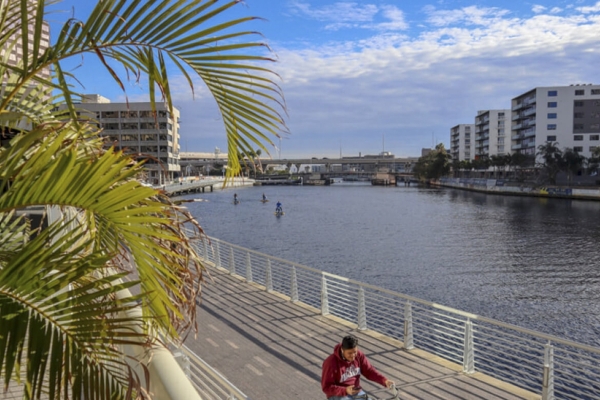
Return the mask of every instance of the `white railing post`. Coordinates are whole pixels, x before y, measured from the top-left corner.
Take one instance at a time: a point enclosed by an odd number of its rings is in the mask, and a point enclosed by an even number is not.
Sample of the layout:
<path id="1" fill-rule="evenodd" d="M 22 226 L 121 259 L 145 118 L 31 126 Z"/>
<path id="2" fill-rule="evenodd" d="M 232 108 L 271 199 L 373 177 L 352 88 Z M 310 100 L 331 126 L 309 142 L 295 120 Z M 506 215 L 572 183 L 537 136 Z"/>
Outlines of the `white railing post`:
<path id="1" fill-rule="evenodd" d="M 215 264 L 218 269 L 219 267 L 220 269 L 221 265 L 220 248 L 219 241 L 216 241 L 215 244 Z"/>
<path id="2" fill-rule="evenodd" d="M 554 400 L 554 348 L 550 342 L 545 345 L 544 358 L 543 379 L 542 386 L 542 400 Z"/>
<path id="3" fill-rule="evenodd" d="M 292 302 L 298 302 L 299 298 L 298 294 L 298 290 L 297 277 L 296 270 L 295 266 L 292 266 L 291 275 L 291 280 L 290 297 Z"/>
<path id="4" fill-rule="evenodd" d="M 271 267 L 271 260 L 267 258 L 266 273 L 265 284 L 265 288 L 267 292 L 272 292 L 273 290 L 272 272 Z"/>
<path id="5" fill-rule="evenodd" d="M 321 315 L 328 315 L 329 313 L 328 295 L 327 290 L 327 284 L 326 279 L 324 274 L 322 274 L 322 279 L 321 300 Z"/>
<path id="6" fill-rule="evenodd" d="M 472 322 L 468 318 L 465 324 L 464 346 L 463 361 L 463 372 L 467 374 L 472 374 L 475 372 L 474 363 L 475 365 L 474 354 L 474 344 L 472 326 Z"/>
<path id="7" fill-rule="evenodd" d="M 410 302 L 411 301 L 407 301 L 405 305 L 404 314 L 404 349 L 409 350 L 414 349 L 413 323 L 412 312 L 412 306 Z"/>
<path id="8" fill-rule="evenodd" d="M 366 330 L 367 328 L 366 308 L 365 295 L 363 287 L 359 285 L 358 296 L 358 313 L 357 318 L 358 326 L 358 330 Z"/>
<path id="9" fill-rule="evenodd" d="M 173 352 L 173 356 L 181 368 L 187 378 L 189 379 L 191 374 L 191 365 L 189 357 L 180 350 L 182 349 L 177 349 L 177 350 Z"/>
<path id="10" fill-rule="evenodd" d="M 252 272 L 251 265 L 251 261 L 250 254 L 248 251 L 246 254 L 246 281 L 249 282 L 253 282 Z"/>
<path id="11" fill-rule="evenodd" d="M 235 274 L 235 267 L 234 252 L 232 247 L 230 247 L 229 266 L 229 273 L 231 274 Z"/>
<path id="12" fill-rule="evenodd" d="M 204 255 L 203 253 L 204 259 L 205 261 L 209 261 L 208 245 L 208 241 L 207 239 L 203 239 L 203 249 Z"/>

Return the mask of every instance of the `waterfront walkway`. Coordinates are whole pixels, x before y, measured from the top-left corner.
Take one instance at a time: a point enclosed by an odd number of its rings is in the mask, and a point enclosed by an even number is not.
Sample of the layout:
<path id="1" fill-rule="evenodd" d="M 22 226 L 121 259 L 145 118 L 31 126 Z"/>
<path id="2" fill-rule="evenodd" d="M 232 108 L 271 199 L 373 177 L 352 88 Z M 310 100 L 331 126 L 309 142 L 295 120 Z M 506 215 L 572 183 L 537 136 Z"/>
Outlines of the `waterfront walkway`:
<path id="1" fill-rule="evenodd" d="M 285 296 L 265 292 L 263 286 L 249 283 L 220 269 L 209 268 L 209 274 L 203 287 L 202 303 L 198 308 L 198 336 L 186 339 L 187 346 L 225 376 L 252 400 L 277 399 L 319 400 L 325 398 L 320 387 L 321 364 L 339 340 L 350 332 L 359 338 L 361 348 L 376 367 L 399 387 L 402 399 L 452 400 L 457 399 L 540 399 L 538 396 L 477 373 L 469 376 L 462 374 L 462 367 L 420 350 L 404 351 L 399 342 L 368 331 L 356 331 L 351 324 L 335 317 L 321 316 L 318 310 L 305 305 L 292 303 Z M 377 389 L 366 380 L 362 386 L 367 390 Z"/>

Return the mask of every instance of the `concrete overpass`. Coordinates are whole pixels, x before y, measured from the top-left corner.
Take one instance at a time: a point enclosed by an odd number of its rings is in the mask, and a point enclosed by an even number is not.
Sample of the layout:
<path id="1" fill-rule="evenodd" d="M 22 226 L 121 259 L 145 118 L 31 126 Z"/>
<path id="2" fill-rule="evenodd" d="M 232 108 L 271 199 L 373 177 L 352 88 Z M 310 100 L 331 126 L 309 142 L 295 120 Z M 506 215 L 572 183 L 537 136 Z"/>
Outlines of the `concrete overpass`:
<path id="1" fill-rule="evenodd" d="M 324 165 L 327 170 L 321 172 L 335 172 L 330 170 L 332 165 L 342 165 L 342 171 L 344 166 L 357 168 L 366 172 L 376 172 L 378 168 L 389 168 L 392 170 L 411 170 L 412 166 L 418 161 L 418 157 L 410 157 L 368 156 L 363 157 L 322 158 L 313 157 L 309 158 L 277 159 L 264 159 L 260 158 L 259 161 L 263 168 L 270 165 L 284 165 L 288 167 L 295 166 L 299 172 L 301 165 Z M 219 166 L 227 163 L 227 159 L 223 157 L 202 157 L 197 154 L 191 153 L 180 153 L 180 165 L 183 167 L 189 165 L 193 167 L 207 166 Z"/>

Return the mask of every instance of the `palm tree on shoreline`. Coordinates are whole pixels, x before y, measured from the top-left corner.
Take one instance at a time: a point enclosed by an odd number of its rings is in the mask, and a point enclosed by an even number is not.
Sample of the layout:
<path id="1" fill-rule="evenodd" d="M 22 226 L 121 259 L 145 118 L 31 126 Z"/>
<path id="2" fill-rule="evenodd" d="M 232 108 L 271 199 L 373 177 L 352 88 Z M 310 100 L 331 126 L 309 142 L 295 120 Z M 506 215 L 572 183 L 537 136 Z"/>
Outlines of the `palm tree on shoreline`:
<path id="1" fill-rule="evenodd" d="M 141 379 L 126 362 L 120 346 L 130 343 L 148 348 L 158 345 L 155 332 L 160 332 L 168 340 L 177 340 L 194 326 L 203 268 L 188 233 L 191 228 L 199 236 L 202 229 L 183 208 L 156 190 L 141 185 L 135 178 L 142 173 L 144 164 L 113 148 L 107 150 L 95 122 L 78 117 L 77 103 L 81 96 L 69 83 L 77 77 L 63 69 L 64 61 L 72 57 L 95 57 L 108 70 L 117 85 L 123 89 L 125 80 L 113 65 L 119 65 L 133 78 L 147 77 L 150 103 L 162 100 L 172 109 L 170 68 L 184 76 L 193 91 L 193 78 L 199 77 L 213 95 L 223 118 L 229 149 L 228 175 L 236 174 L 240 167 L 236 154 L 249 154 L 257 145 L 264 150 L 285 129 L 283 96 L 270 70 L 257 64 L 273 60 L 255 53 L 266 45 L 248 39 L 254 32 L 237 29 L 255 18 L 250 17 L 211 23 L 239 2 L 234 0 L 217 7 L 216 1 L 192 0 L 185 1 L 149 0 L 98 1 L 86 21 L 68 19 L 51 46 L 43 50 L 40 46 L 45 7 L 55 1 L 35 1 L 7 0 L 0 2 L 0 40 L 4 50 L 23 44 L 23 58 L 10 64 L 7 54 L 0 61 L 0 71 L 4 78 L 0 109 L 0 124 L 4 138 L 0 150 L 0 375 L 4 389 L 24 379 L 24 398 L 37 398 L 42 391 L 50 398 L 149 398 Z M 45 211 L 40 226 L 26 216 L 33 205 Z M 142 317 L 123 316 L 139 304 Z M 67 118 L 54 112 L 61 104 L 66 106 Z M 124 288 L 139 293 L 123 297 Z M 144 328 L 140 333 L 130 328 L 137 323 Z M 49 78 L 41 72 L 52 69 Z"/>

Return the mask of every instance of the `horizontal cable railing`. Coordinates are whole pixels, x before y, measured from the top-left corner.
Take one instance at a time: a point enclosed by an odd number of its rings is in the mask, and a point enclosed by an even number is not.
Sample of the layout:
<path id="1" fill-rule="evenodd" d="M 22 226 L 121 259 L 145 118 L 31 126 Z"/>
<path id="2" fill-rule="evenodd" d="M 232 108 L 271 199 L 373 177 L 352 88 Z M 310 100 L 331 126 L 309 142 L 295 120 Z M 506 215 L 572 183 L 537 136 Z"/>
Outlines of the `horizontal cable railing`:
<path id="1" fill-rule="evenodd" d="M 249 398 L 230 382 L 221 374 L 200 358 L 187 347 L 183 346 L 179 348 L 181 354 L 175 351 L 176 358 L 180 358 L 180 363 L 184 365 L 184 369 L 189 379 L 200 395 L 203 400 L 246 400 Z"/>
<path id="2" fill-rule="evenodd" d="M 277 292 L 290 297 L 293 302 L 298 301 L 319 309 L 322 315 L 332 315 L 356 324 L 359 330 L 370 329 L 401 341 L 405 349 L 419 348 L 461 365 L 465 374 L 480 372 L 541 395 L 543 400 L 560 399 L 600 399 L 600 349 L 451 308 L 332 274 L 225 242 L 215 238 L 203 238 L 197 242 L 197 251 L 205 261 L 265 287 L 267 291 Z"/>

